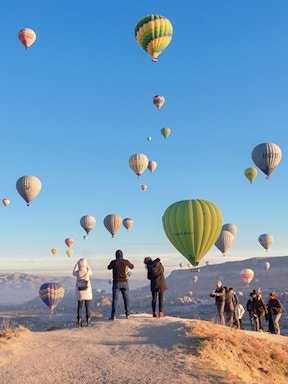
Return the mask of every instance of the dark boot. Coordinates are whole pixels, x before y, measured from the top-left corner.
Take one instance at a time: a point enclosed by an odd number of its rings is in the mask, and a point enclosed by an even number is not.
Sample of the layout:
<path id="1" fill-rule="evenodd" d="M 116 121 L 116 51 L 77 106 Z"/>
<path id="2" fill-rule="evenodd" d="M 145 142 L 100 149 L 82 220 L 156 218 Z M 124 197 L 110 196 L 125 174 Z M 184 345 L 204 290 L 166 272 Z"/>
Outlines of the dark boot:
<path id="1" fill-rule="evenodd" d="M 82 322 L 82 318 L 80 317 L 81 318 L 77 317 L 77 325 L 78 327 L 82 327 L 83 326 Z"/>
<path id="2" fill-rule="evenodd" d="M 88 327 L 91 326 L 91 318 L 88 316 L 86 316 L 87 325 Z"/>

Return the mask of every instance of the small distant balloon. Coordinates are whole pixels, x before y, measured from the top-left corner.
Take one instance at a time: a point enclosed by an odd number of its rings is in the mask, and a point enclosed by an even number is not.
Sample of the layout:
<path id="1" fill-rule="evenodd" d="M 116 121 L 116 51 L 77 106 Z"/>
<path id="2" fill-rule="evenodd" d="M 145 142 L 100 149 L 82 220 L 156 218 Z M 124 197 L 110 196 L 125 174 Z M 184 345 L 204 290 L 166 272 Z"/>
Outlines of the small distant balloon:
<path id="1" fill-rule="evenodd" d="M 240 273 L 240 277 L 245 283 L 246 281 L 247 286 L 249 286 L 249 283 L 253 280 L 254 276 L 254 271 L 251 269 L 243 269 L 243 271 L 242 269 Z"/>
<path id="2" fill-rule="evenodd" d="M 151 141 L 152 139 L 151 135 L 150 137 L 149 135 L 147 138 L 147 141 Z"/>
<path id="3" fill-rule="evenodd" d="M 149 187 L 145 184 L 141 185 L 141 188 L 143 192 L 146 192 L 148 188 Z"/>
<path id="4" fill-rule="evenodd" d="M 69 249 L 74 243 L 75 242 L 73 238 L 66 238 L 65 240 L 65 244 L 66 244 Z"/>
<path id="5" fill-rule="evenodd" d="M 9 199 L 5 198 L 2 200 L 3 205 L 7 207 L 7 205 L 8 207 L 11 201 Z"/>
<path id="6" fill-rule="evenodd" d="M 134 220 L 130 218 L 125 218 L 122 223 L 123 225 L 126 229 L 128 232 L 131 229 L 134 223 Z"/>
<path id="7" fill-rule="evenodd" d="M 140 177 L 145 170 L 147 169 L 149 161 L 147 156 L 146 155 L 141 153 L 136 153 L 138 154 L 133 154 L 129 159 L 128 161 L 129 165 L 133 172 L 135 172 L 138 177 Z"/>
<path id="8" fill-rule="evenodd" d="M 195 284 L 198 280 L 198 276 L 193 276 L 193 280 Z"/>
<path id="9" fill-rule="evenodd" d="M 234 235 L 232 236 L 236 236 L 238 232 L 238 229 L 236 225 L 234 224 L 228 223 L 230 224 L 225 224 L 222 226 L 222 230 L 225 230 L 230 232 Z"/>
<path id="10" fill-rule="evenodd" d="M 66 251 L 66 255 L 69 257 L 71 257 L 73 254 L 73 250 L 71 249 L 67 249 Z"/>
<path id="11" fill-rule="evenodd" d="M 157 95 L 153 97 L 153 104 L 157 107 L 155 108 L 159 109 L 164 105 L 165 101 L 165 97 L 160 95 Z"/>
<path id="12" fill-rule="evenodd" d="M 16 188 L 21 197 L 26 201 L 27 205 L 28 207 L 32 201 L 39 193 L 41 191 L 42 185 L 41 181 L 36 177 L 34 176 L 23 176 L 18 179 L 16 184 Z"/>
<path id="13" fill-rule="evenodd" d="M 149 169 L 151 173 L 153 173 L 157 167 L 157 162 L 152 160 L 150 160 L 148 164 L 148 169 Z"/>
<path id="14" fill-rule="evenodd" d="M 171 129 L 167 127 L 165 127 L 161 129 L 161 133 L 162 135 L 165 139 L 170 135 L 171 131 Z"/>
<path id="15" fill-rule="evenodd" d="M 87 236 L 88 236 L 91 230 L 95 227 L 96 223 L 96 218 L 91 215 L 83 215 L 85 216 L 81 217 L 80 222 L 81 227 L 86 231 Z"/>
<path id="16" fill-rule="evenodd" d="M 238 291 L 238 295 L 239 297 L 243 297 L 244 295 L 242 291 Z"/>
<path id="17" fill-rule="evenodd" d="M 53 255 L 57 254 L 58 250 L 56 248 L 52 248 L 51 251 L 52 255 Z"/>
<path id="18" fill-rule="evenodd" d="M 121 226 L 122 222 L 122 220 L 120 216 L 116 214 L 110 214 L 105 217 L 103 223 L 104 221 L 104 225 L 109 232 L 114 239 L 114 236 L 119 230 Z"/>
<path id="19" fill-rule="evenodd" d="M 246 168 L 244 172 L 245 176 L 250 182 L 251 185 L 253 181 L 257 176 L 258 172 L 256 168 L 252 167 L 248 167 L 250 168 Z"/>
<path id="20" fill-rule="evenodd" d="M 270 263 L 269 262 L 265 262 L 265 265 L 264 266 L 266 271 L 268 271 L 270 268 Z"/>
<path id="21" fill-rule="evenodd" d="M 273 236 L 270 234 L 263 234 L 259 236 L 258 240 L 262 247 L 267 251 L 269 251 L 268 250 L 272 244 L 274 239 L 273 240 Z"/>
<path id="22" fill-rule="evenodd" d="M 27 50 L 36 40 L 36 34 L 32 29 L 28 28 L 24 28 L 18 33 L 18 37 L 21 42 L 25 47 Z"/>

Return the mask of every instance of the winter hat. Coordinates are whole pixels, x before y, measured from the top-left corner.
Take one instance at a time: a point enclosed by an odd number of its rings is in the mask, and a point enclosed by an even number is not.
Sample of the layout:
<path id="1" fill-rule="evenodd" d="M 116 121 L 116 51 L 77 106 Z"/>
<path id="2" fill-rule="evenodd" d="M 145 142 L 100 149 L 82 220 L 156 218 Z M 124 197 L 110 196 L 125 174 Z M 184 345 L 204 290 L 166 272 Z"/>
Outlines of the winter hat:
<path id="1" fill-rule="evenodd" d="M 88 266 L 87 260 L 82 258 L 77 262 L 78 266 L 78 269 L 81 270 L 86 270 Z"/>

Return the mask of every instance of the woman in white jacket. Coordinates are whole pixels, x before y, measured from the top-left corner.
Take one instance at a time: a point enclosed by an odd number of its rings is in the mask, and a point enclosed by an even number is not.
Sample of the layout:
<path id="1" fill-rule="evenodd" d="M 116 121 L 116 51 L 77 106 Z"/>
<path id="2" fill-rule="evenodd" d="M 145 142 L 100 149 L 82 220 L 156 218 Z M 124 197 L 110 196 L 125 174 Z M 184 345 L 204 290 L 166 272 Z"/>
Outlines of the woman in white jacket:
<path id="1" fill-rule="evenodd" d="M 83 303 L 85 303 L 87 326 L 90 324 L 90 303 L 92 299 L 92 290 L 90 278 L 92 272 L 90 268 L 86 259 L 80 258 L 74 267 L 73 274 L 76 278 L 76 284 L 75 288 L 76 292 L 76 298 L 78 302 L 77 317 L 77 325 L 82 327 L 82 313 Z"/>

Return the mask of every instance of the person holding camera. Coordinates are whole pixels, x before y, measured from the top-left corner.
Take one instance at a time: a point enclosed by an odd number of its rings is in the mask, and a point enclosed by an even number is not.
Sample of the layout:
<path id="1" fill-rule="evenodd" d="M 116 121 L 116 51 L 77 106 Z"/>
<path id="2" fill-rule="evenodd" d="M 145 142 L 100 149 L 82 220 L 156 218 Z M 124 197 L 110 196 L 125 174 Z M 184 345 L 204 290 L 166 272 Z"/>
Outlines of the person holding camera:
<path id="1" fill-rule="evenodd" d="M 77 316 L 77 326 L 83 326 L 82 318 L 82 314 L 83 304 L 85 304 L 86 316 L 87 326 L 89 326 L 91 321 L 90 310 L 90 303 L 92 299 L 92 289 L 91 285 L 90 276 L 92 275 L 92 271 L 88 264 L 86 259 L 80 258 L 74 267 L 72 275 L 76 277 L 76 283 L 75 287 L 76 295 L 76 300 L 78 301 Z"/>

